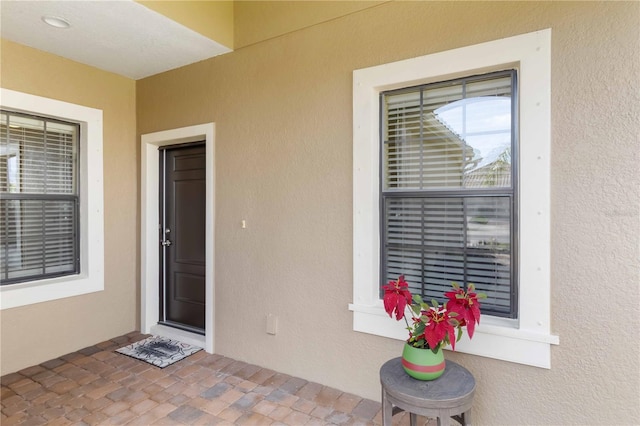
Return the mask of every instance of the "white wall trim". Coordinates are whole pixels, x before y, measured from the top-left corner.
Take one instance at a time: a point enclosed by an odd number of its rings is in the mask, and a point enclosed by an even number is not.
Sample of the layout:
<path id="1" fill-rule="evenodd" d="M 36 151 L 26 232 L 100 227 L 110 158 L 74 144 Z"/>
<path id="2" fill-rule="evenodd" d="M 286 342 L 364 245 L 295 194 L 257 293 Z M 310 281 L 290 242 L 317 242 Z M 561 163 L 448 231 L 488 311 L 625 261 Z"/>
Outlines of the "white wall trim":
<path id="1" fill-rule="evenodd" d="M 159 180 L 158 147 L 202 140 L 204 137 L 206 148 L 206 244 L 205 249 L 206 267 L 205 271 L 206 301 L 204 349 L 210 353 L 214 353 L 215 331 L 214 326 L 215 304 L 215 264 L 215 207 L 215 123 L 203 124 L 142 135 L 141 140 L 141 332 L 146 333 L 156 332 L 171 338 L 166 327 L 158 327 L 159 310 L 158 306 L 159 294 L 158 288 L 159 276 L 159 248 L 158 234 L 159 214 L 158 210 L 159 200 L 158 190 Z"/>
<path id="2" fill-rule="evenodd" d="M 458 351 L 550 369 L 550 345 L 559 343 L 559 337 L 551 334 L 550 274 L 550 234 L 551 72 L 551 29 L 531 33 L 354 71 L 353 76 L 353 241 L 354 283 L 353 304 L 349 305 L 354 315 L 354 330 L 404 340 L 408 337 L 403 325 L 386 316 L 379 294 L 380 239 L 379 234 L 379 94 L 383 91 L 492 71 L 514 68 L 519 69 L 520 104 L 519 249 L 519 317 L 516 321 L 484 316 L 471 342 L 463 340 L 455 346 Z"/>
<path id="3" fill-rule="evenodd" d="M 0 102 L 3 108 L 60 119 L 80 124 L 80 158 L 79 167 L 80 183 L 80 274 L 2 286 L 0 288 L 0 309 L 6 309 L 95 292 L 104 290 L 104 231 L 103 208 L 103 110 L 96 109 L 61 101 L 5 89 L 0 89 Z"/>

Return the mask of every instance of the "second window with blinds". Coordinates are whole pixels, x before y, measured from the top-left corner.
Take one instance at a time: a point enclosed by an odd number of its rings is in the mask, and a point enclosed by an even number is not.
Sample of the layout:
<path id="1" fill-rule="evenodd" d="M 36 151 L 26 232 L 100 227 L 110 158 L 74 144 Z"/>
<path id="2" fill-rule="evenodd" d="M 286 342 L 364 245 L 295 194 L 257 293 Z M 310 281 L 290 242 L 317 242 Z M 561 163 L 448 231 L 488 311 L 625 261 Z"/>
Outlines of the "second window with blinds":
<path id="1" fill-rule="evenodd" d="M 444 292 L 451 288 L 451 281 L 466 285 L 472 283 L 489 297 L 483 302 L 483 313 L 506 318 L 517 318 L 517 218 L 517 97 L 516 70 L 510 70 L 380 93 L 381 187 L 380 194 L 381 278 L 384 283 L 404 274 L 414 294 L 421 294 L 425 300 L 441 299 Z"/>
<path id="2" fill-rule="evenodd" d="M 5 285 L 79 273 L 79 223 L 78 168 L 79 124 L 3 110 L 0 115 L 0 208 L 2 215 L 0 222 L 0 284 Z"/>

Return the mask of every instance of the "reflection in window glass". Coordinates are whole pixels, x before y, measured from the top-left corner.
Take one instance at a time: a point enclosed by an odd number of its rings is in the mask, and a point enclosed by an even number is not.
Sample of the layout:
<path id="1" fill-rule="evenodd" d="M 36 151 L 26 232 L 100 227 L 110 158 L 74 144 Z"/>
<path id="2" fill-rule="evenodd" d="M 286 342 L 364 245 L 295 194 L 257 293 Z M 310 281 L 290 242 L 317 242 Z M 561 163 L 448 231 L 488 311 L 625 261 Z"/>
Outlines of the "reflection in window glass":
<path id="1" fill-rule="evenodd" d="M 455 187 L 511 187 L 512 103 L 512 88 L 511 75 L 474 82 L 458 81 L 442 86 L 427 86 L 385 95 L 383 107 L 386 120 L 383 132 L 384 146 L 385 188 L 421 189 Z"/>

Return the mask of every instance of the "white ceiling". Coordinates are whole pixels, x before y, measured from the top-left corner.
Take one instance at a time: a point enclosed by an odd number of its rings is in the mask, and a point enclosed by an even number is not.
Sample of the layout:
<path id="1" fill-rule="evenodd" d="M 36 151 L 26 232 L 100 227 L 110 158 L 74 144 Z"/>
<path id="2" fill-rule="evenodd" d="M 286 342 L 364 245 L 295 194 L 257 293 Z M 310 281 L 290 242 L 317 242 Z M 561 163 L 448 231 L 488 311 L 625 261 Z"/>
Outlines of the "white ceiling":
<path id="1" fill-rule="evenodd" d="M 206 59 L 230 51 L 230 49 L 174 21 L 131 0 L 72 0 L 60 1 L 0 0 L 0 33 L 2 38 L 9 40 L 133 79 L 139 79 Z M 53 28 L 42 21 L 42 15 L 51 15 L 64 18 L 72 24 L 68 29 Z"/>

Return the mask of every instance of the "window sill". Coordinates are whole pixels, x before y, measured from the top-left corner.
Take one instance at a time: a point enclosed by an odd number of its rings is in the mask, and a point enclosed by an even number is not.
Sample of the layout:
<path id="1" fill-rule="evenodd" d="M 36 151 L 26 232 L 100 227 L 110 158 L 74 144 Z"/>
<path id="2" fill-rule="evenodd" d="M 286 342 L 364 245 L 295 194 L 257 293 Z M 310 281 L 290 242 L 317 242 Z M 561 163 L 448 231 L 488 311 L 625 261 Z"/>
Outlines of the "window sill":
<path id="1" fill-rule="evenodd" d="M 98 278 L 82 275 L 68 276 L 14 284 L 0 287 L 0 310 L 12 308 L 64 298 L 101 291 L 104 290 L 104 281 L 100 273 Z"/>
<path id="2" fill-rule="evenodd" d="M 472 341 L 465 334 L 460 341 L 456 343 L 456 351 L 476 355 L 548 369 L 550 368 L 550 346 L 559 344 L 559 337 L 549 333 L 526 329 L 518 326 L 517 321 L 510 320 L 494 317 L 484 316 L 476 330 Z M 354 314 L 353 330 L 356 331 L 390 338 L 404 341 L 408 337 L 404 321 L 394 321 L 385 313 L 381 300 L 378 304 L 371 306 L 350 304 L 349 308 Z"/>

